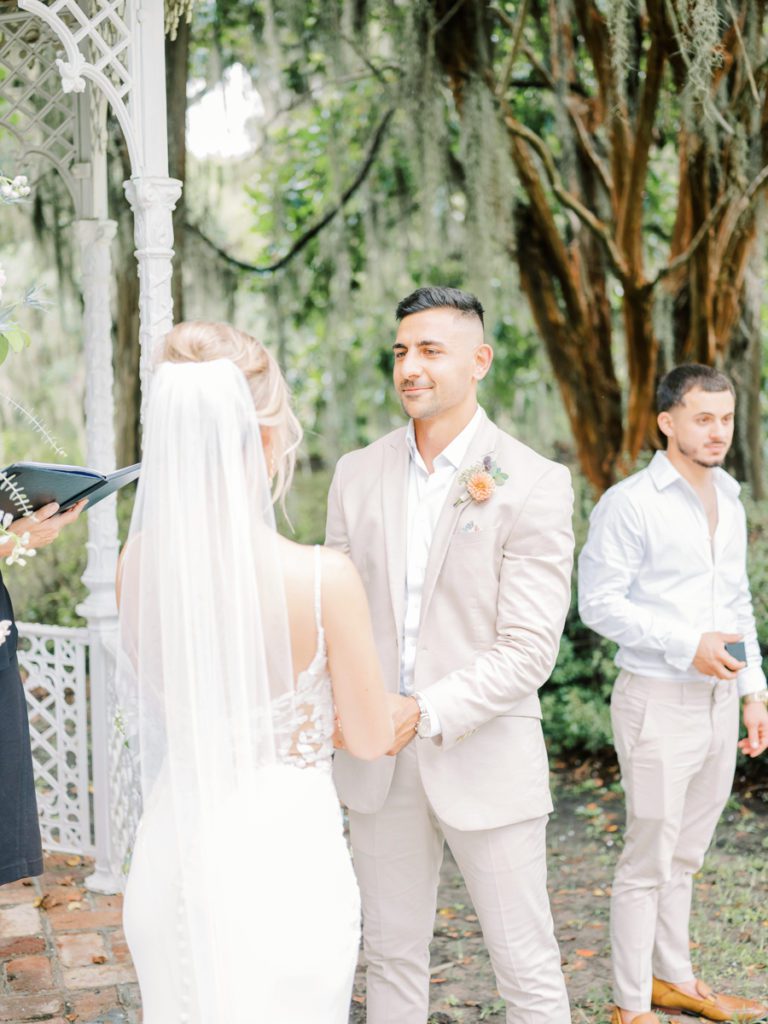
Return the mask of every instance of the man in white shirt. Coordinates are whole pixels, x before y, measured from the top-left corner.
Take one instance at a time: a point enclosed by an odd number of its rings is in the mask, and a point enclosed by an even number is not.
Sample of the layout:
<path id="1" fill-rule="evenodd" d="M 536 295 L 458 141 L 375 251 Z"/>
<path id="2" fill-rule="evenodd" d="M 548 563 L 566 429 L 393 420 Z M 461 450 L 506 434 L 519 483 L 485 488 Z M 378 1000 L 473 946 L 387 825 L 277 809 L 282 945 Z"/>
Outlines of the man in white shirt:
<path id="1" fill-rule="evenodd" d="M 695 976 L 689 953 L 689 922 L 693 875 L 699 870 L 732 787 L 737 747 L 753 758 L 768 748 L 767 695 L 746 570 L 747 530 L 737 482 L 721 468 L 733 437 L 735 393 L 727 376 L 701 364 L 677 366 L 661 380 L 657 393 L 658 425 L 667 439 L 667 452 L 657 452 L 648 467 L 609 489 L 595 507 L 579 564 L 579 610 L 584 623 L 620 645 L 615 661 L 621 670 L 611 698 L 613 732 L 627 801 L 625 844 L 614 878 L 610 911 L 615 1008 L 611 1024 L 659 1024 L 650 1006 L 689 1012 L 717 1021 L 762 1019 L 768 1008 L 752 1001 L 715 992 Z M 740 695 L 747 738 L 738 743 Z"/>
<path id="2" fill-rule="evenodd" d="M 426 1024 L 429 1000 L 429 953 L 443 845 L 447 841 L 466 881 L 492 960 L 499 992 L 507 1000 L 507 1020 L 522 1024 L 570 1024 L 570 1014 L 546 889 L 545 826 L 552 807 L 537 691 L 552 671 L 569 602 L 573 540 L 571 528 L 572 494 L 569 473 L 498 429 L 477 404 L 477 386 L 490 369 L 493 354 L 483 335 L 483 308 L 475 297 L 452 288 L 420 288 L 398 305 L 393 378 L 409 424 L 339 461 L 329 495 L 327 543 L 350 553 L 361 574 L 371 609 L 377 647 L 392 703 L 397 736 L 389 757 L 365 763 L 338 749 L 333 770 L 339 794 L 349 809 L 350 835 L 363 906 L 368 1024 Z"/>

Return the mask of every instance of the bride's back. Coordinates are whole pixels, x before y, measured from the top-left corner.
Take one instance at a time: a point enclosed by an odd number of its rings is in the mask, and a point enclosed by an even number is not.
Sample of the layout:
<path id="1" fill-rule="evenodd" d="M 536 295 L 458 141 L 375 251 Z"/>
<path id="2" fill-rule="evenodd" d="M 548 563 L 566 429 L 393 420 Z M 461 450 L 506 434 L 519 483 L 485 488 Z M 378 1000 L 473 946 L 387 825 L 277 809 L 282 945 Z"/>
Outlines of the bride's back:
<path id="1" fill-rule="evenodd" d="M 286 605 L 289 626 L 291 653 L 295 679 L 310 666 L 316 654 L 318 641 L 314 603 L 316 562 L 312 546 L 298 544 L 280 537 L 278 550 L 284 580 Z"/>

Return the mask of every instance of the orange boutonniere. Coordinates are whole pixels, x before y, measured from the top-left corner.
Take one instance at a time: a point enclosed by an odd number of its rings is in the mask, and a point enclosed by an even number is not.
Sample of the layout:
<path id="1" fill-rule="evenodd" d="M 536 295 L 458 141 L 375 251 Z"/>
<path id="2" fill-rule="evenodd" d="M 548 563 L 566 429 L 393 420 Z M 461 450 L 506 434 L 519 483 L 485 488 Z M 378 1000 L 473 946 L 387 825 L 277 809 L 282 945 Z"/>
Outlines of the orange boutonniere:
<path id="1" fill-rule="evenodd" d="M 491 498 L 497 487 L 503 486 L 509 477 L 497 465 L 491 455 L 486 455 L 481 462 L 468 468 L 459 476 L 459 482 L 465 486 L 465 492 L 452 505 L 456 507 L 469 501 L 483 503 Z"/>

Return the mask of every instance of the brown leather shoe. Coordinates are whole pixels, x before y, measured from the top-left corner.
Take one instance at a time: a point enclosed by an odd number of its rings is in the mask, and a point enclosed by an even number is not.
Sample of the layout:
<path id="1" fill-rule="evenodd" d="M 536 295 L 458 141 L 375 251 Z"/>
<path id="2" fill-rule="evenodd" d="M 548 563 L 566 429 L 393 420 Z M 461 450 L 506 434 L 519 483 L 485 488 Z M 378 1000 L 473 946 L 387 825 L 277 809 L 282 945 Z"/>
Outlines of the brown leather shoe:
<path id="1" fill-rule="evenodd" d="M 697 1014 L 709 1020 L 723 1022 L 733 1021 L 739 1024 L 754 1024 L 768 1015 L 768 1006 L 755 1001 L 714 992 L 710 987 L 700 980 L 695 981 L 700 998 L 692 997 L 671 983 L 653 978 L 652 1003 L 659 1008 L 677 1010 Z"/>
<path id="2" fill-rule="evenodd" d="M 634 1017 L 631 1024 L 662 1024 L 656 1014 L 652 1012 L 646 1012 Z M 623 1024 L 623 1020 L 618 1006 L 614 1006 L 610 1024 Z"/>

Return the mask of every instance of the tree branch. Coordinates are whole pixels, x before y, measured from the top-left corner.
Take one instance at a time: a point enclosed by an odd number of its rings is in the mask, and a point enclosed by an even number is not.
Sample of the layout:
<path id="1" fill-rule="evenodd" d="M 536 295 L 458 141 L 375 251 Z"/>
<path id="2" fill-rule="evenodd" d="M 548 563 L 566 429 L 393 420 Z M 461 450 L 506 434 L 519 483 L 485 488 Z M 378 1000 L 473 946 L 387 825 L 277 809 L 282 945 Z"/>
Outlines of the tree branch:
<path id="1" fill-rule="evenodd" d="M 612 203 L 615 199 L 614 186 L 610 171 L 605 165 L 594 147 L 584 124 L 574 106 L 575 100 L 570 95 L 562 100 L 564 106 L 573 123 L 586 158 L 594 167 Z M 559 97 L 557 86 L 549 70 L 539 59 L 531 47 L 526 44 L 524 51 L 532 65 L 543 77 L 555 95 Z M 576 87 L 569 82 L 569 91 L 576 92 L 589 99 L 585 90 Z"/>
<path id="2" fill-rule="evenodd" d="M 542 139 L 534 132 L 515 119 L 510 113 L 505 113 L 504 122 L 512 133 L 526 141 L 540 158 L 553 191 L 562 204 L 573 212 L 604 244 L 616 273 L 622 280 L 626 280 L 628 271 L 623 257 L 610 233 L 608 226 L 596 216 L 574 195 L 563 186 L 551 153 Z"/>
<path id="3" fill-rule="evenodd" d="M 768 164 L 761 170 L 733 204 L 724 217 L 719 230 L 718 249 L 721 255 L 721 262 L 723 261 L 730 248 L 735 242 L 740 232 L 740 223 L 758 197 L 768 178 Z"/>
<path id="4" fill-rule="evenodd" d="M 727 5 L 740 48 L 741 48 L 744 61 L 745 69 L 754 102 L 760 104 L 760 98 L 755 79 L 739 23 L 739 20 L 730 0 L 728 0 Z"/>
<path id="5" fill-rule="evenodd" d="M 517 16 L 517 22 L 513 29 L 512 46 L 506 61 L 499 81 L 496 88 L 496 94 L 500 97 L 504 95 L 508 87 L 514 63 L 518 55 L 523 36 L 524 23 L 528 10 L 528 0 L 522 0 Z"/>
<path id="6" fill-rule="evenodd" d="M 720 197 L 698 229 L 686 248 L 668 263 L 666 267 L 660 269 L 653 280 L 649 282 L 647 287 L 650 291 L 662 280 L 679 269 L 690 260 L 704 240 L 720 212 L 731 196 L 731 191 L 726 191 Z"/>
<path id="7" fill-rule="evenodd" d="M 433 37 L 435 36 L 449 23 L 466 1 L 467 0 L 456 0 L 453 6 L 430 30 L 429 34 Z"/>
<path id="8" fill-rule="evenodd" d="M 198 237 L 221 258 L 230 265 L 249 273 L 262 274 L 270 274 L 282 269 L 299 253 L 333 220 L 363 183 L 374 163 L 395 108 L 390 108 L 385 114 L 378 126 L 371 141 L 365 159 L 352 183 L 342 193 L 339 202 L 298 238 L 284 255 L 274 263 L 260 266 L 237 259 L 218 246 L 196 225 L 187 223 L 185 227 Z"/>

